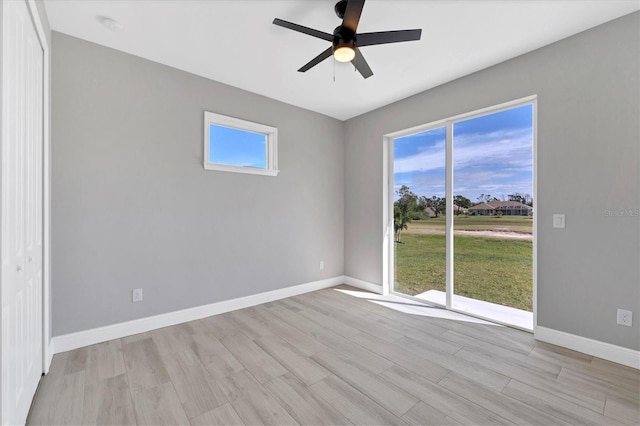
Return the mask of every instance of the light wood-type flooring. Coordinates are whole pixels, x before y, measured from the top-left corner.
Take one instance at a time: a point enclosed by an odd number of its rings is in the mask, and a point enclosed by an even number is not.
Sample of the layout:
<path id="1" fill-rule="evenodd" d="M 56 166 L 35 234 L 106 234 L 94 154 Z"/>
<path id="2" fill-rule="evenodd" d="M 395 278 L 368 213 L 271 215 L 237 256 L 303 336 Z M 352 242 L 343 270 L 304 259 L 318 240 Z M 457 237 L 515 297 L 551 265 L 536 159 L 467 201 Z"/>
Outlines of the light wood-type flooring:
<path id="1" fill-rule="evenodd" d="M 637 370 L 534 340 L 532 334 L 450 315 L 450 319 L 424 315 L 439 308 L 420 307 L 409 301 L 394 303 L 408 307 L 411 314 L 382 306 L 362 292 L 345 287 L 327 289 L 54 355 L 50 373 L 43 377 L 28 420 L 28 424 L 137 424 L 248 425 L 271 424 L 405 424 L 428 425 L 462 424 L 485 425 L 639 424 L 640 376 Z"/>

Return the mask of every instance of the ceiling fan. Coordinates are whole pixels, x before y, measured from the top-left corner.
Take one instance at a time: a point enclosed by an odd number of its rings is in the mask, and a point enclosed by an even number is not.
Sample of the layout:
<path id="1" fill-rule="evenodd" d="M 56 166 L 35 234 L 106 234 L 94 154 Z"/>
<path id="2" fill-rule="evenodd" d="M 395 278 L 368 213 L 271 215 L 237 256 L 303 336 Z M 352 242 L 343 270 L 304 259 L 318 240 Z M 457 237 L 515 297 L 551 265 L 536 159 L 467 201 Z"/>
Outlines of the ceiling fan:
<path id="1" fill-rule="evenodd" d="M 338 17 L 344 20 L 342 24 L 334 29 L 333 34 L 327 33 L 286 21 L 275 18 L 273 24 L 332 42 L 332 45 L 298 70 L 300 72 L 305 72 L 319 63 L 333 55 L 338 62 L 352 62 L 355 67 L 365 79 L 370 77 L 374 74 L 358 47 L 419 40 L 421 36 L 421 29 L 402 30 L 364 33 L 357 33 L 357 28 L 364 5 L 365 0 L 339 0 L 334 9 Z"/>

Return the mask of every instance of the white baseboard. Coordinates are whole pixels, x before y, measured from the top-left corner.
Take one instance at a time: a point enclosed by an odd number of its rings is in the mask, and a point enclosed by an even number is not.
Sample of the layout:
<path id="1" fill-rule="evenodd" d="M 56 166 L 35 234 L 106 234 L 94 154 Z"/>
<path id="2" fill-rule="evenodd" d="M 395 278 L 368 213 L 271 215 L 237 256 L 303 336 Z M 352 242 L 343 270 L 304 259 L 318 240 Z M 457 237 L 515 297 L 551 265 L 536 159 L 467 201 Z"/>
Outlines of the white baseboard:
<path id="1" fill-rule="evenodd" d="M 362 280 L 347 276 L 343 277 L 345 284 L 364 290 L 372 292 L 378 294 L 382 294 L 383 290 L 382 285 L 372 283 Z"/>
<path id="2" fill-rule="evenodd" d="M 628 366 L 633 368 L 640 369 L 640 351 L 630 349 L 599 341 L 548 328 L 537 326 L 534 332 L 535 339 L 567 348 L 610 361 Z"/>
<path id="3" fill-rule="evenodd" d="M 345 283 L 345 276 L 336 277 L 257 294 L 182 310 L 87 330 L 54 337 L 52 341 L 52 353 L 59 353 L 94 344 L 128 336 L 203 318 L 210 316 L 257 305 L 305 293 L 335 286 Z"/>

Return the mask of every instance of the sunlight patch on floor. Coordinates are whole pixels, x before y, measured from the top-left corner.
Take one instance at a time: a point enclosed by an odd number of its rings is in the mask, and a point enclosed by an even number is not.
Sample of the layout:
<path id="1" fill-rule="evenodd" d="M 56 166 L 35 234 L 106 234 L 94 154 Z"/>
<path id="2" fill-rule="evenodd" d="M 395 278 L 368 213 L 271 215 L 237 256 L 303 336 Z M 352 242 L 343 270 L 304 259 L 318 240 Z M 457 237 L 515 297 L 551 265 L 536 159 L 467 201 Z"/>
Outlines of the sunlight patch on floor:
<path id="1" fill-rule="evenodd" d="M 453 298 L 454 308 L 459 311 L 467 312 L 471 314 L 490 319 L 522 329 L 531 331 L 533 328 L 533 313 L 515 308 L 492 303 L 462 296 L 454 295 Z M 431 303 L 444 304 L 446 299 L 446 293 L 438 290 L 431 290 L 414 296 Z"/>
<path id="2" fill-rule="evenodd" d="M 378 305 L 408 314 L 453 320 L 488 325 L 496 325 L 496 324 L 466 315 L 450 311 L 440 307 L 414 301 L 399 296 L 391 295 L 381 295 L 361 290 L 353 290 L 342 288 L 336 288 L 333 290 L 355 297 L 367 300 Z"/>

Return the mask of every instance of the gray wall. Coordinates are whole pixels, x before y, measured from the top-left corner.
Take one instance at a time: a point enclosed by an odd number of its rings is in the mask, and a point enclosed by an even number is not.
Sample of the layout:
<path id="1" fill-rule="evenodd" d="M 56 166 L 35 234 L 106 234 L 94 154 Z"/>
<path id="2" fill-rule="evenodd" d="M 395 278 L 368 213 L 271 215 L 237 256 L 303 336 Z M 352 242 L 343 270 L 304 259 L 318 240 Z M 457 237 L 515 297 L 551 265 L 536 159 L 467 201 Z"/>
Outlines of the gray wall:
<path id="1" fill-rule="evenodd" d="M 344 122 L 215 82 L 127 54 L 54 32 L 53 37 L 53 316 L 54 336 L 343 275 L 344 265 Z M 203 170 L 203 114 L 206 110 L 278 127 L 280 175 L 269 177 Z M 144 302 L 131 304 L 131 289 L 144 288 Z M 319 270 L 319 260 L 325 260 L 325 270 Z"/>
<path id="2" fill-rule="evenodd" d="M 384 134 L 531 95 L 538 94 L 538 192 L 536 202 L 538 221 L 538 325 L 633 349 L 640 350 L 640 218 L 636 216 L 608 217 L 604 210 L 633 210 L 634 215 L 640 208 L 640 84 L 640 13 L 634 13 L 533 52 L 347 121 L 345 155 L 345 275 L 378 284 L 382 283 L 382 152 L 382 138 Z M 616 325 L 616 311 L 618 307 L 634 311 L 634 324 L 632 328 Z M 552 229 L 552 213 L 566 213 L 566 229 Z"/>

